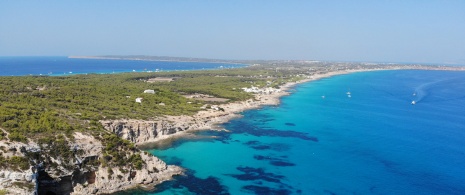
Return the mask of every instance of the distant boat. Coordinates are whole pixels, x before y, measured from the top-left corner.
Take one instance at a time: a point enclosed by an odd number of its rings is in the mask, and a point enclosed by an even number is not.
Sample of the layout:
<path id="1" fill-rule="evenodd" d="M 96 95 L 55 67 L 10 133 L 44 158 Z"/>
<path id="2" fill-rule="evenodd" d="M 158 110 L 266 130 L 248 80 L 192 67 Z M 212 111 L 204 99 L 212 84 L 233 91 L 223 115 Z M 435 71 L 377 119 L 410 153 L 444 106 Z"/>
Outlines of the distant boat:
<path id="1" fill-rule="evenodd" d="M 350 95 L 351 95 L 351 92 L 349 91 L 345 94 Z"/>
<path id="2" fill-rule="evenodd" d="M 322 97 L 323 100 L 325 97 L 324 95 L 320 97 Z"/>
<path id="3" fill-rule="evenodd" d="M 411 94 L 414 96 L 416 96 L 416 93 Z"/>
<path id="4" fill-rule="evenodd" d="M 417 103 L 414 101 L 412 101 L 411 104 L 414 105 Z"/>
<path id="5" fill-rule="evenodd" d="M 352 95 L 348 94 L 348 97 L 351 98 L 351 96 Z"/>

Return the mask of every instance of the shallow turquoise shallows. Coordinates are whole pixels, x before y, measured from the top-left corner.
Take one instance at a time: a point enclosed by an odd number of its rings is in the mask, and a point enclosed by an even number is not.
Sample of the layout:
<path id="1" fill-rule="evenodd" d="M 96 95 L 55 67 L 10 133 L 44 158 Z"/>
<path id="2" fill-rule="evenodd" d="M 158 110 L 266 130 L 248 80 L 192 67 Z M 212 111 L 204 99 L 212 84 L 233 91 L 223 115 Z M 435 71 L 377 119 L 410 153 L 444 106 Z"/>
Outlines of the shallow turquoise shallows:
<path id="1" fill-rule="evenodd" d="M 176 181 L 166 182 L 159 186 L 155 192 L 130 191 L 125 193 L 156 194 L 465 194 L 465 72 L 401 70 L 403 71 L 384 71 L 357 73 L 337 76 L 299 85 L 293 90 L 293 94 L 282 98 L 282 103 L 278 106 L 243 112 L 244 117 L 229 122 L 223 126 L 232 132 L 199 132 L 199 137 L 206 135 L 216 135 L 216 139 L 177 140 L 170 148 L 157 148 L 149 151 L 169 163 L 179 165 L 188 169 L 187 176 L 177 177 Z"/>

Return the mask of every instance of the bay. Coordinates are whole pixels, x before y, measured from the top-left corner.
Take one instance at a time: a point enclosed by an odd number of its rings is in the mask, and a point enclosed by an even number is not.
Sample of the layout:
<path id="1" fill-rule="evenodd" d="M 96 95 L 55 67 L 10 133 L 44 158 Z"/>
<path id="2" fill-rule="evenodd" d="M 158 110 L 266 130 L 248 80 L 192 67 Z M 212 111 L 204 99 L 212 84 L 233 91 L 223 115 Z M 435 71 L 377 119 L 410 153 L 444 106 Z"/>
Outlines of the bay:
<path id="1" fill-rule="evenodd" d="M 223 126 L 232 132 L 205 131 L 196 134 L 203 139 L 190 139 L 178 140 L 169 147 L 157 148 L 148 151 L 169 163 L 180 165 L 188 170 L 187 176 L 179 176 L 173 181 L 165 182 L 156 188 L 155 192 L 129 191 L 120 194 L 465 194 L 465 123 L 465 72 L 440 71 L 400 70 L 357 73 L 337 76 L 303 84 L 295 88 L 292 95 L 283 97 L 281 105 L 243 112 L 244 117 L 230 121 Z M 217 138 L 205 138 L 213 135 Z M 418 102 L 412 106 L 411 101 Z"/>

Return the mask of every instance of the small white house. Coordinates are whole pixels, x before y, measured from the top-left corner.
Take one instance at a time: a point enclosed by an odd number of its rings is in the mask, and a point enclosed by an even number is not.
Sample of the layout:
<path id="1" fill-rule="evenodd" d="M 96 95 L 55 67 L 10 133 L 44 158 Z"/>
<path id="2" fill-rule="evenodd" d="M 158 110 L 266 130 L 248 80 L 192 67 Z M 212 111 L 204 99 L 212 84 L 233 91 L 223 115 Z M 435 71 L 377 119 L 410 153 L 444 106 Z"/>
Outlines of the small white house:
<path id="1" fill-rule="evenodd" d="M 143 93 L 154 94 L 155 94 L 155 91 L 153 90 L 148 89 L 143 91 L 145 92 Z"/>
<path id="2" fill-rule="evenodd" d="M 137 97 L 139 98 L 136 98 L 135 102 L 140 103 L 142 103 L 143 98 Z"/>

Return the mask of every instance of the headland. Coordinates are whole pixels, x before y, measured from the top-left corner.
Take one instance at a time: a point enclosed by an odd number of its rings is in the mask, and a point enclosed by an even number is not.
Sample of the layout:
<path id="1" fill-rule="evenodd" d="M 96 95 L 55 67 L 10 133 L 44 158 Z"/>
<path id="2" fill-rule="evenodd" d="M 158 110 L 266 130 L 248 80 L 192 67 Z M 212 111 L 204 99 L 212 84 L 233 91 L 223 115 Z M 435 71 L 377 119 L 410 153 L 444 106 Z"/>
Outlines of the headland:
<path id="1" fill-rule="evenodd" d="M 306 61 L 253 61 L 250 66 L 241 69 L 198 71 L 169 73 L 130 73 L 118 75 L 78 75 L 58 78 L 46 77 L 0 78 L 4 84 L 4 98 L 0 137 L 1 156 L 0 189 L 5 189 L 13 193 L 51 192 L 61 194 L 99 194 L 110 193 L 140 186 L 153 186 L 170 179 L 175 175 L 183 173 L 183 168 L 168 164 L 140 149 L 154 143 L 175 138 L 179 136 L 188 136 L 189 132 L 201 130 L 223 130 L 220 125 L 235 117 L 240 117 L 241 112 L 267 105 L 278 105 L 282 96 L 290 94 L 289 90 L 298 84 L 332 76 L 356 72 L 407 69 L 434 70 L 465 70 L 461 67 L 359 63 L 341 63 Z M 25 116 L 19 110 L 26 110 Z M 96 83 L 105 85 L 100 87 Z M 237 61 L 233 63 L 245 63 Z"/>

